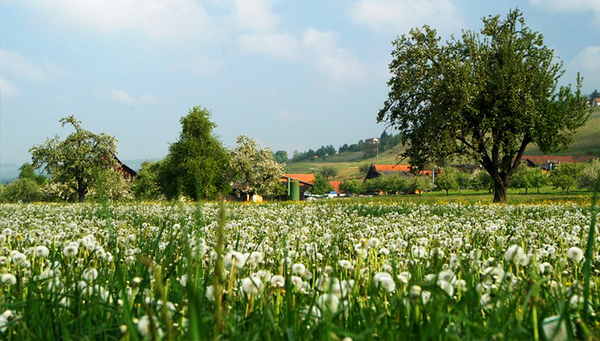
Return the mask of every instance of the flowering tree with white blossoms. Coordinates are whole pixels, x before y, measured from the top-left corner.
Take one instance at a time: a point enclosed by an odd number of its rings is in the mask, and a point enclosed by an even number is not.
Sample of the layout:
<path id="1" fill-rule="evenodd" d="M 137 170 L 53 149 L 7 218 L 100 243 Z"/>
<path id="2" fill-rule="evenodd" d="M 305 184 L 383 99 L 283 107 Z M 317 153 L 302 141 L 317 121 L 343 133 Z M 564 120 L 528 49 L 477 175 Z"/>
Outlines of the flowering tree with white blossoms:
<path id="1" fill-rule="evenodd" d="M 229 151 L 230 157 L 230 166 L 231 176 L 234 182 L 234 187 L 247 194 L 247 199 L 251 194 L 272 195 L 276 193 L 280 178 L 283 174 L 283 165 L 275 161 L 272 152 L 267 148 L 263 148 L 253 139 L 244 135 L 240 135 L 236 141 L 236 148 Z"/>

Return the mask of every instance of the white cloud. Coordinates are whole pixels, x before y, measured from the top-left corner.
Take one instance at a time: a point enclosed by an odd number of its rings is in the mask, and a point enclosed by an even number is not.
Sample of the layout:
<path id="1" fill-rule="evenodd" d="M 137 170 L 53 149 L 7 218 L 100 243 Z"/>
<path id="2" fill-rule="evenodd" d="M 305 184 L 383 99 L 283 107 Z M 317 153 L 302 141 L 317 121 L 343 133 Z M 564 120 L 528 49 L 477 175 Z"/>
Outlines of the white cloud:
<path id="1" fill-rule="evenodd" d="M 420 27 L 426 24 L 441 32 L 453 31 L 463 26 L 461 16 L 458 10 L 454 5 L 451 0 L 360 0 L 351 7 L 350 14 L 355 23 L 368 26 L 381 33 L 387 33 L 402 34 L 407 33 L 411 28 Z"/>
<path id="2" fill-rule="evenodd" d="M 600 46 L 588 46 L 577 55 L 569 64 L 568 69 L 576 72 L 580 72 L 584 79 L 584 83 L 590 84 L 590 83 L 600 79 Z"/>
<path id="3" fill-rule="evenodd" d="M 147 104 L 152 104 L 156 103 L 156 99 L 152 96 L 148 94 L 143 94 L 139 96 L 135 96 L 122 89 L 110 89 L 106 90 L 98 89 L 94 92 L 97 96 L 107 98 L 114 101 L 127 105 L 132 106 Z"/>
<path id="4" fill-rule="evenodd" d="M 298 60 L 302 58 L 302 52 L 303 54 L 299 39 L 288 33 L 263 33 L 261 34 L 254 34 L 242 35 L 240 38 L 240 42 L 242 47 L 246 52 L 260 54 L 264 54 L 269 56 L 291 60 Z"/>
<path id="5" fill-rule="evenodd" d="M 563 0 L 530 0 L 529 2 L 534 6 L 546 9 L 557 12 L 566 12 L 564 11 L 580 13 L 591 11 L 595 13 L 595 19 L 597 24 L 600 24 L 600 0 L 571 0 L 567 1 Z"/>
<path id="6" fill-rule="evenodd" d="M 253 31 L 267 32 L 271 31 L 277 27 L 280 20 L 278 16 L 271 10 L 272 4 L 278 0 L 234 0 L 234 8 L 233 17 L 237 26 L 243 29 L 247 29 Z"/>
<path id="7" fill-rule="evenodd" d="M 46 82 L 48 79 L 47 73 L 41 68 L 24 58 L 20 53 L 2 48 L 0 48 L 0 67 L 16 76 L 22 76 L 33 82 L 40 83 Z"/>
<path id="8" fill-rule="evenodd" d="M 2 99 L 6 99 L 16 97 L 19 93 L 19 89 L 13 84 L 11 82 L 1 75 L 0 76 L 0 98 Z"/>
<path id="9" fill-rule="evenodd" d="M 81 25 L 87 26 L 102 32 L 114 33 L 124 31 L 137 31 L 159 39 L 169 39 L 179 37 L 208 37 L 214 32 L 212 22 L 204 9 L 194 0 L 55 0 L 51 1 L 37 0 L 28 0 L 34 6 L 48 8 L 55 17 Z"/>
<path id="10" fill-rule="evenodd" d="M 334 33 L 319 31 L 313 28 L 310 28 L 305 31 L 302 41 L 302 45 L 310 51 L 314 56 L 314 65 L 317 70 L 327 75 L 330 80 L 336 83 L 361 80 L 365 75 L 364 67 L 354 53 L 350 50 L 338 47 L 337 37 Z"/>

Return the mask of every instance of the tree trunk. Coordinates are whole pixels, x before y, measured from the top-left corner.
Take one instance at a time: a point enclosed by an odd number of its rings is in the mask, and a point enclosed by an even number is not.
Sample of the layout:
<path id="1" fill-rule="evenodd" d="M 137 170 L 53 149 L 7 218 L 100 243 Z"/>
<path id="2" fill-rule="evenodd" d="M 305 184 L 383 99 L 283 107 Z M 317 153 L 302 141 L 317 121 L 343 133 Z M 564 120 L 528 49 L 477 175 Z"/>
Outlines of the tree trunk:
<path id="1" fill-rule="evenodd" d="M 449 193 L 448 189 L 444 190 L 446 191 L 446 194 L 448 197 Z"/>
<path id="2" fill-rule="evenodd" d="M 79 192 L 78 195 L 78 201 L 81 203 L 83 203 L 85 200 L 86 193 L 84 192 Z"/>
<path id="3" fill-rule="evenodd" d="M 493 202 L 496 203 L 505 203 L 507 200 L 507 185 L 502 183 L 503 182 L 498 182 L 494 181 L 494 197 Z"/>
<path id="4" fill-rule="evenodd" d="M 526 192 L 525 190 L 525 194 L 528 194 L 528 188 L 525 188 Z"/>

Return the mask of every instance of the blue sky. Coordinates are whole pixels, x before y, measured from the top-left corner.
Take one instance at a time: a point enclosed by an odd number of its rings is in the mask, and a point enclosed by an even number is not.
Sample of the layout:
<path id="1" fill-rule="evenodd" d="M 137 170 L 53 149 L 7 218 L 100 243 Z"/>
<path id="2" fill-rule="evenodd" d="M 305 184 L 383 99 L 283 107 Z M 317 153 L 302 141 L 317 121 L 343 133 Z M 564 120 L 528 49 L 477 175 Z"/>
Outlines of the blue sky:
<path id="1" fill-rule="evenodd" d="M 447 39 L 452 34 L 459 35 L 462 29 L 479 30 L 482 16 L 504 14 L 518 6 L 524 13 L 528 26 L 544 35 L 545 41 L 564 62 L 563 84 L 574 83 L 577 70 L 584 75 L 584 92 L 589 93 L 600 86 L 600 0 L 571 0 L 487 1 L 465 0 L 326 0 L 315 1 L 263 0 L 0 0 L 0 163 L 22 163 L 30 160 L 29 148 L 56 134 L 65 137 L 71 130 L 60 127 L 59 118 L 73 114 L 83 122 L 83 127 L 94 132 L 104 132 L 118 138 L 118 156 L 124 160 L 162 158 L 181 132 L 179 120 L 192 106 L 201 105 L 211 110 L 217 133 L 225 146 L 233 146 L 238 135 L 246 134 L 274 150 L 301 151 L 330 144 L 336 146 L 379 135 L 386 126 L 376 123 L 376 115 L 387 95 L 388 65 L 391 60 L 391 41 L 414 27 L 429 24 Z"/>

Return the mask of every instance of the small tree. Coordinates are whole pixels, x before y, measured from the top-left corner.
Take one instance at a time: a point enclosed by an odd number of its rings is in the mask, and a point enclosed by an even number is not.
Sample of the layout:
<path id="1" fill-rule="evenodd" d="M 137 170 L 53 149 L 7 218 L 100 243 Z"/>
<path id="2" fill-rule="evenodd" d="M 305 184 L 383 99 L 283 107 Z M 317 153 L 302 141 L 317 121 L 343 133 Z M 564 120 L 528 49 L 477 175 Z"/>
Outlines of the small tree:
<path id="1" fill-rule="evenodd" d="M 428 191 L 432 190 L 434 188 L 434 184 L 431 179 L 427 176 L 418 175 L 416 176 L 415 176 L 409 181 L 408 186 L 409 190 L 416 193 L 418 191 L 420 195 L 422 193 L 420 192 Z"/>
<path id="2" fill-rule="evenodd" d="M 487 190 L 490 194 L 494 188 L 494 182 L 490 175 L 486 171 L 480 170 L 476 170 L 471 176 L 471 188 L 475 190 Z"/>
<path id="3" fill-rule="evenodd" d="M 37 182 L 30 178 L 20 178 L 7 185 L 4 189 L 2 193 L 2 201 L 11 202 L 32 202 L 39 201 L 42 196 L 41 189 Z"/>
<path id="4" fill-rule="evenodd" d="M 82 128 L 80 122 L 73 116 L 60 119 L 63 127 L 69 123 L 76 130 L 61 142 L 58 136 L 47 140 L 43 145 L 36 145 L 31 148 L 33 167 L 37 169 L 44 169 L 50 176 L 52 181 L 62 183 L 73 189 L 77 194 L 79 202 L 83 202 L 89 190 L 95 186 L 97 179 L 96 175 L 99 169 L 112 169 L 117 167 L 115 138 L 104 133 L 96 134 Z"/>
<path id="5" fill-rule="evenodd" d="M 582 164 L 576 163 L 561 163 L 556 169 L 552 171 L 549 179 L 551 184 L 556 188 L 561 188 L 563 195 L 566 191 L 568 194 L 570 189 L 577 184 L 577 182 L 581 175 L 583 170 Z"/>
<path id="6" fill-rule="evenodd" d="M 530 184 L 532 188 L 536 188 L 538 194 L 541 187 L 546 186 L 548 182 L 548 177 L 544 170 L 540 168 L 529 168 L 528 171 L 528 175 Z"/>
<path id="7" fill-rule="evenodd" d="M 230 165 L 230 175 L 236 185 L 241 191 L 247 195 L 247 201 L 250 195 L 254 194 L 258 194 L 267 196 L 276 194 L 279 186 L 280 179 L 283 174 L 283 165 L 275 161 L 273 155 L 269 149 L 262 148 L 256 141 L 244 135 L 240 135 L 237 139 L 235 149 L 229 151 Z"/>
<path id="8" fill-rule="evenodd" d="M 584 189 L 592 191 L 595 189 L 595 185 L 597 180 L 600 173 L 600 160 L 598 158 L 592 162 L 586 165 L 581 174 L 578 180 L 578 187 Z"/>
<path id="9" fill-rule="evenodd" d="M 137 174 L 132 188 L 135 198 L 143 200 L 155 200 L 160 198 L 161 194 L 159 183 L 160 162 L 156 162 L 144 161 L 141 165 L 141 170 Z"/>
<path id="10" fill-rule="evenodd" d="M 320 171 L 320 172 L 324 177 L 328 179 L 337 177 L 338 172 L 339 171 L 335 168 L 331 166 L 324 166 Z"/>
<path id="11" fill-rule="evenodd" d="M 459 188 L 460 194 L 463 194 L 463 190 L 464 190 L 470 187 L 471 183 L 471 175 L 463 171 L 459 171 L 457 174 L 457 183 Z"/>
<path id="12" fill-rule="evenodd" d="M 328 193 L 334 190 L 333 189 L 333 188 L 322 174 L 316 174 L 315 177 L 314 186 L 310 189 L 310 193 L 316 195 L 320 195 Z"/>
<path id="13" fill-rule="evenodd" d="M 169 153 L 161 164 L 159 175 L 159 184 L 163 193 L 170 199 L 176 199 L 183 195 L 196 200 L 205 199 L 212 199 L 216 197 L 217 193 L 228 194 L 231 189 L 226 173 L 229 166 L 228 154 L 212 131 L 217 125 L 210 121 L 211 112 L 207 109 L 197 106 L 189 110 L 188 115 L 180 119 L 182 130 L 178 141 L 169 146 Z"/>
<path id="14" fill-rule="evenodd" d="M 340 186 L 340 191 L 347 194 L 352 195 L 356 195 L 365 193 L 364 192 L 364 186 L 362 181 L 355 179 L 349 179 L 351 180 L 346 180 L 341 183 Z"/>
<path id="15" fill-rule="evenodd" d="M 440 174 L 436 176 L 435 180 L 435 184 L 438 188 L 446 191 L 446 195 L 449 195 L 449 190 L 459 188 L 458 181 L 458 175 L 459 171 L 453 167 L 446 167 Z"/>
<path id="16" fill-rule="evenodd" d="M 530 174 L 529 169 L 529 167 L 525 166 L 520 166 L 514 174 L 511 179 L 510 186 L 508 187 L 515 188 L 524 188 L 525 190 L 526 195 L 528 191 L 528 188 L 532 187 L 529 174 Z"/>

